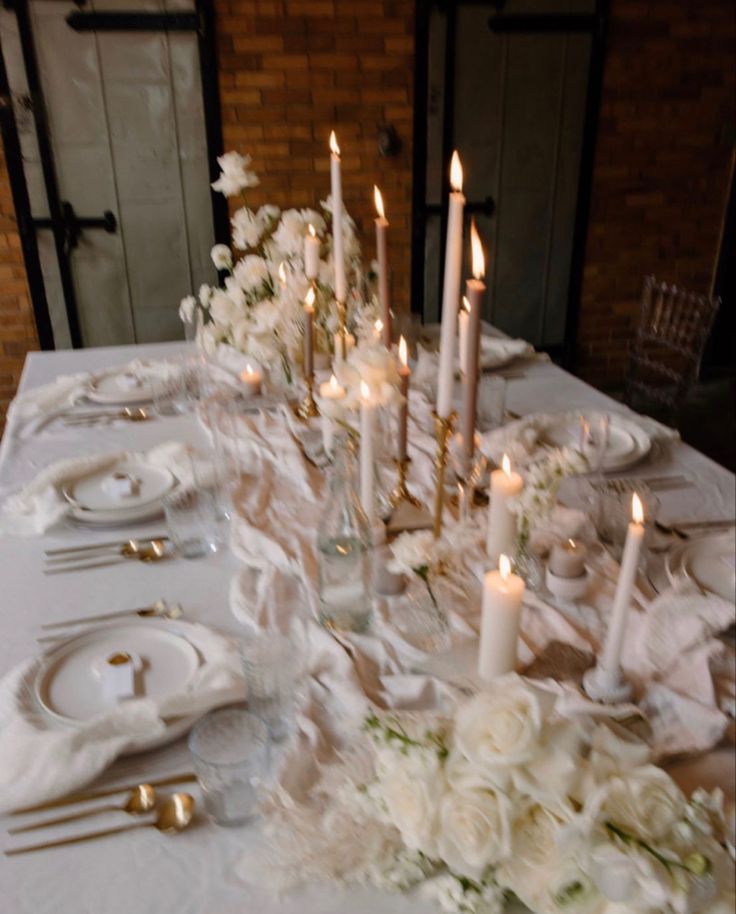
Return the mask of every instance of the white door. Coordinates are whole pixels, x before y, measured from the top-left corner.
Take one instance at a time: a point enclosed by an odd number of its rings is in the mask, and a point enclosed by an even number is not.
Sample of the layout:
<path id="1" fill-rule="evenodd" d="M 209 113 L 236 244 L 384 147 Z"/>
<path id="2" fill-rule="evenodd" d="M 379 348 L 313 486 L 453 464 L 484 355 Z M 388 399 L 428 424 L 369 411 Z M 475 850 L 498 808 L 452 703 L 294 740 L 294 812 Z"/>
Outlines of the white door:
<path id="1" fill-rule="evenodd" d="M 194 32 L 134 31 L 75 31 L 65 20 L 81 8 L 59 0 L 27 0 L 41 92 L 44 98 L 53 163 L 60 199 L 71 204 L 77 217 L 97 218 L 112 212 L 117 227 L 113 234 L 102 228 L 84 229 L 68 258 L 83 345 L 91 346 L 180 339 L 182 332 L 177 313 L 180 297 L 215 277 L 208 255 L 214 240 L 202 88 L 197 38 Z M 40 220 L 50 215 L 29 94 L 27 73 L 14 12 L 0 13 L 0 36 L 14 103 L 33 217 Z M 71 340 L 57 254 L 50 229 L 39 228 L 37 235 L 56 348 L 69 347 Z M 193 11 L 192 0 L 87 0 L 81 13 L 119 11 L 134 12 Z"/>

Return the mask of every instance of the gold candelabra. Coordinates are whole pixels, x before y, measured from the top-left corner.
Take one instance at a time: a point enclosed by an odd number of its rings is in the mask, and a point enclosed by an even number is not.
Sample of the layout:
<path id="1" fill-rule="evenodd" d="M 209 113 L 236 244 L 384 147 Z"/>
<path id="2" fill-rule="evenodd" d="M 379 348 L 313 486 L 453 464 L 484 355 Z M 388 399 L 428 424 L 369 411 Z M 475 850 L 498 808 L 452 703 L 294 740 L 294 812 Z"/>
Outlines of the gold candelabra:
<path id="1" fill-rule="evenodd" d="M 335 356 L 338 357 L 337 348 L 338 342 L 340 349 L 340 358 L 345 359 L 347 355 L 346 334 L 346 304 L 336 299 L 336 310 L 338 321 L 338 327 Z"/>
<path id="2" fill-rule="evenodd" d="M 317 405 L 314 399 L 314 377 L 311 375 L 305 378 L 307 389 L 306 395 L 296 410 L 296 415 L 303 420 L 307 420 L 320 415 Z"/>
<path id="3" fill-rule="evenodd" d="M 418 499 L 412 495 L 407 486 L 407 479 L 410 461 L 408 457 L 404 459 L 396 461 L 398 476 L 397 482 L 390 495 L 390 504 L 394 508 L 402 502 L 407 502 L 416 507 L 420 507 L 420 503 Z"/>
<path id="4" fill-rule="evenodd" d="M 444 489 L 444 483 L 448 457 L 448 442 L 455 419 L 456 413 L 452 412 L 446 417 L 442 417 L 434 413 L 435 432 L 437 443 L 437 449 L 435 459 L 435 479 L 436 485 L 434 515 L 434 535 L 437 540 L 441 536 L 445 493 Z"/>

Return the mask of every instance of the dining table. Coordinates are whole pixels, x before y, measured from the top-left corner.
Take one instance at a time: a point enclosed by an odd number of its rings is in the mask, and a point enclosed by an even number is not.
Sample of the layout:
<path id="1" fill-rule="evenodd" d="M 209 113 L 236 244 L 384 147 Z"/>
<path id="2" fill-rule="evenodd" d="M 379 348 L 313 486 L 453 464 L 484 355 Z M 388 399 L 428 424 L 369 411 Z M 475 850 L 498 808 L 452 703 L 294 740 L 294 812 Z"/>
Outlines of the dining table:
<path id="1" fill-rule="evenodd" d="M 277 899 L 266 885 L 246 884 L 237 877 L 238 857 L 264 840 L 260 821 L 243 827 L 218 827 L 201 814 L 190 829 L 170 837 L 148 828 L 93 842 L 10 858 L 0 854 L 0 914 L 169 914 L 338 914 L 416 914 L 430 910 L 426 900 L 353 887 L 311 886 Z M 148 565 L 126 562 L 89 571 L 51 576 L 43 575 L 44 550 L 112 539 L 109 530 L 90 531 L 66 523 L 40 536 L 0 536 L 0 676 L 37 651 L 41 625 L 82 615 L 146 605 L 160 598 L 183 605 L 186 619 L 201 622 L 237 637 L 241 629 L 229 606 L 229 585 L 239 562 L 227 548 L 193 561 L 178 556 Z M 167 441 L 181 441 L 201 448 L 208 438 L 196 415 L 192 413 L 142 421 L 70 427 L 55 423 L 23 436 L 10 416 L 0 448 L 0 498 L 17 489 L 54 461 L 93 452 L 143 450 Z M 734 475 L 681 440 L 670 440 L 630 475 L 684 475 L 690 484 L 659 494 L 661 523 L 732 517 L 736 500 L 736 480 Z M 533 358 L 507 380 L 506 407 L 518 415 L 581 409 L 626 410 L 622 405 L 546 359 Z M 136 359 L 168 359 L 182 351 L 185 344 L 177 342 L 28 354 L 17 393 L 23 394 L 62 375 L 100 371 Z M 192 770 L 185 739 L 143 754 L 121 757 L 98 780 L 102 787 L 134 783 Z M 726 740 L 721 746 L 697 757 L 679 759 L 666 766 L 684 788 L 719 786 L 732 798 L 736 779 L 732 741 Z M 163 519 L 125 528 L 124 538 L 164 533 Z M 96 828 L 119 822 L 118 813 L 95 818 Z M 12 843 L 4 832 L 0 837 L 0 851 Z M 200 801 L 198 785 L 185 785 Z M 12 820 L 6 816 L 0 823 L 3 832 Z"/>

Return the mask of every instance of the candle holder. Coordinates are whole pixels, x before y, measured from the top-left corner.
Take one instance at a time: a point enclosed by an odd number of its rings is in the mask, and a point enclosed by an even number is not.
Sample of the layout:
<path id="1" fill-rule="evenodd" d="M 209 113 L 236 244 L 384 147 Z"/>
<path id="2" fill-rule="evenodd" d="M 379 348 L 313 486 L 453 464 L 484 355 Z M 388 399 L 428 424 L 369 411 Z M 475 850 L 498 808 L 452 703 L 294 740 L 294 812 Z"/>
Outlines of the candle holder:
<path id="1" fill-rule="evenodd" d="M 631 701 L 633 694 L 633 689 L 631 685 L 624 677 L 620 667 L 613 671 L 607 670 L 597 664 L 587 670 L 583 677 L 583 690 L 592 700 L 606 704 L 616 704 Z"/>
<path id="2" fill-rule="evenodd" d="M 295 412 L 297 416 L 305 421 L 320 415 L 317 405 L 314 398 L 314 379 L 312 375 L 305 379 L 307 388 L 307 393 L 305 397 L 296 409 Z"/>
<path id="3" fill-rule="evenodd" d="M 396 484 L 389 497 L 390 503 L 393 509 L 402 502 L 407 502 L 416 507 L 420 507 L 421 503 L 417 498 L 410 493 L 407 486 L 407 479 L 410 460 L 408 457 L 403 460 L 397 460 L 396 464 L 398 475 L 398 479 Z"/>
<path id="4" fill-rule="evenodd" d="M 433 532 L 436 539 L 440 538 L 442 527 L 442 520 L 445 494 L 444 489 L 445 476 L 448 458 L 448 442 L 456 416 L 452 411 L 446 418 L 433 413 L 437 446 L 435 461 L 435 480 L 436 486 L 434 512 L 434 523 Z"/>

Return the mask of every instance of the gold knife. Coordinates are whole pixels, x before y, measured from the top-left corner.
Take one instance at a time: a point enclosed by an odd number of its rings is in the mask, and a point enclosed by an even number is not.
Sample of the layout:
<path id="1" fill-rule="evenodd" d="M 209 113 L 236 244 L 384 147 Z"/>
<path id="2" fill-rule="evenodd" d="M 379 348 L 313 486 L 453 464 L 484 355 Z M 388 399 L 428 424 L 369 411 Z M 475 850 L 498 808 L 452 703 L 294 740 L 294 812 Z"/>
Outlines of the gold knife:
<path id="1" fill-rule="evenodd" d="M 116 794 L 130 791 L 139 785 L 141 779 L 133 785 L 129 784 L 101 790 L 75 794 L 40 804 L 21 808 L 11 811 L 8 815 L 19 815 L 33 812 L 42 811 L 111 796 Z M 146 780 L 146 783 L 154 787 L 161 787 L 193 782 L 197 780 L 195 773 L 186 773 L 157 780 Z"/>

